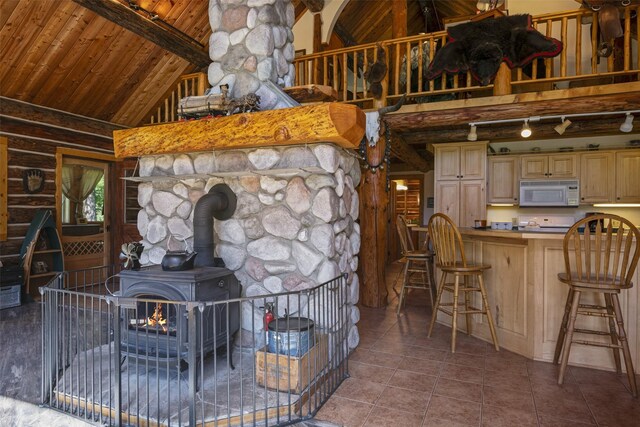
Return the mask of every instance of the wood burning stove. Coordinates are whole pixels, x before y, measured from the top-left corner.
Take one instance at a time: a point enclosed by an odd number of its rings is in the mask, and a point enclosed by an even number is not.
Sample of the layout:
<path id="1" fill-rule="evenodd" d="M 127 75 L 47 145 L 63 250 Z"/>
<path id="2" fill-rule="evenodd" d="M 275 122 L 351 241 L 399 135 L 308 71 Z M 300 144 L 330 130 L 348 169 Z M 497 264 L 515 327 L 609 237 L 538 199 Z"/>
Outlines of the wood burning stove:
<path id="1" fill-rule="evenodd" d="M 120 272 L 120 295 L 133 301 L 122 313 L 121 348 L 124 354 L 141 359 L 173 363 L 188 362 L 189 334 L 185 302 L 201 302 L 224 301 L 240 297 L 240 284 L 231 271 L 225 268 L 211 267 L 201 267 L 185 271 L 163 271 L 158 265 L 137 271 L 127 270 Z M 196 314 L 196 348 L 203 356 L 227 344 L 239 327 L 240 319 L 239 302 L 216 304 L 203 304 Z"/>

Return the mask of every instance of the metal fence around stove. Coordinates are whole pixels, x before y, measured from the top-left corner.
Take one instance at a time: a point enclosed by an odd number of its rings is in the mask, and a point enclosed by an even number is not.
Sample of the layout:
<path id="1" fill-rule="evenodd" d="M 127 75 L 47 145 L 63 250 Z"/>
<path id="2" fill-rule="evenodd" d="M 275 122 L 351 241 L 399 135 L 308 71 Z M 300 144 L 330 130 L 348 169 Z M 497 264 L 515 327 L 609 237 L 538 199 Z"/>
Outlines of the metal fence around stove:
<path id="1" fill-rule="evenodd" d="M 44 405 L 103 425 L 126 426 L 130 425 L 159 426 L 287 425 L 311 418 L 348 375 L 348 320 L 346 279 L 341 276 L 310 289 L 217 301 L 178 301 L 163 299 L 126 297 L 119 295 L 119 280 L 110 267 L 61 273 L 42 290 L 42 401 Z M 264 308 L 272 305 L 278 322 L 289 322 L 277 313 L 312 319 L 315 325 L 315 337 L 304 354 L 294 355 L 268 352 L 263 324 Z M 220 331 L 220 324 L 229 325 L 228 314 L 239 311 L 241 329 L 234 335 L 226 333 L 226 346 L 209 347 L 204 337 L 204 330 Z M 160 311 L 173 318 L 173 327 L 166 327 L 158 322 Z M 239 310 L 229 310 L 233 304 L 239 305 Z M 185 349 L 174 347 L 177 340 Z M 140 318 L 150 321 L 142 325 Z"/>

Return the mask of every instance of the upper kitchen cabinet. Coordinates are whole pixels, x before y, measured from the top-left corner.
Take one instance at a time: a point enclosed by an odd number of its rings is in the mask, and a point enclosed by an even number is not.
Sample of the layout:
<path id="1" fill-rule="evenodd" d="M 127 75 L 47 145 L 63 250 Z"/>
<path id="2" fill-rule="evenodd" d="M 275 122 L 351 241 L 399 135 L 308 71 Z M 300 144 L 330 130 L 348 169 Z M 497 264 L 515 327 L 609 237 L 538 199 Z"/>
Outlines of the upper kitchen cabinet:
<path id="1" fill-rule="evenodd" d="M 613 152 L 599 151 L 597 152 L 580 153 L 580 203 L 584 204 L 613 202 L 614 187 L 615 179 L 615 164 Z"/>
<path id="2" fill-rule="evenodd" d="M 640 150 L 624 150 L 615 153 L 616 173 L 616 198 L 615 202 L 620 203 L 640 203 Z"/>
<path id="3" fill-rule="evenodd" d="M 450 144 L 442 144 L 434 146 L 436 159 L 435 166 L 435 180 L 451 180 L 462 179 L 466 180 L 485 179 L 486 169 L 486 143 L 452 143 Z"/>
<path id="4" fill-rule="evenodd" d="M 521 158 L 521 179 L 543 179 L 547 178 L 554 179 L 574 179 L 578 177 L 578 158 L 577 154 L 552 154 L 548 155 L 523 155 Z"/>
<path id="5" fill-rule="evenodd" d="M 488 188 L 487 203 L 498 203 L 517 204 L 519 197 L 518 179 L 519 171 L 519 161 L 520 157 L 515 155 L 505 156 L 500 155 L 496 156 L 492 156 L 488 158 Z"/>

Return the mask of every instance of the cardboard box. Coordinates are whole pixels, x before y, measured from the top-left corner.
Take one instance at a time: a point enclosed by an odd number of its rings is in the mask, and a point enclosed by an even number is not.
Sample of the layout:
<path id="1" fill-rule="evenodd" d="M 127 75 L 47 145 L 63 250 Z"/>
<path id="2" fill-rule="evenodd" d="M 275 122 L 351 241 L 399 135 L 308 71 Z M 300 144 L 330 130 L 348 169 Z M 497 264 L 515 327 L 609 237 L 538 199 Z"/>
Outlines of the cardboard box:
<path id="1" fill-rule="evenodd" d="M 256 376 L 258 384 L 265 387 L 265 380 L 267 388 L 285 392 L 290 391 L 299 394 L 315 381 L 316 377 L 320 375 L 328 365 L 327 336 L 322 334 L 316 334 L 316 344 L 306 353 L 300 357 L 271 353 L 267 351 L 267 347 L 257 350 L 255 354 L 256 362 Z"/>

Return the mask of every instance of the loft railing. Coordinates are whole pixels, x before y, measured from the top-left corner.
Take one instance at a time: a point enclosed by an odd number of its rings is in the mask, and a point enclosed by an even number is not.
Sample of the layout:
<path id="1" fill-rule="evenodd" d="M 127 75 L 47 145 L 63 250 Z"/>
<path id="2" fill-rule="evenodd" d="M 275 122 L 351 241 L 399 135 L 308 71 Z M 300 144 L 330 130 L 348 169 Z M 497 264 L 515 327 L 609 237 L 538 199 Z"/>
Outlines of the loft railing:
<path id="1" fill-rule="evenodd" d="M 161 101 L 156 108 L 156 112 L 152 114 L 149 120 L 148 124 L 154 124 L 172 122 L 178 120 L 178 107 L 180 99 L 187 96 L 198 96 L 203 95 L 208 86 L 208 81 L 206 73 L 194 73 L 181 76 L 176 86 L 163 96 Z"/>
<path id="2" fill-rule="evenodd" d="M 632 17 L 640 11 L 640 5 L 625 7 L 622 15 L 624 34 L 622 45 L 608 58 L 598 58 L 597 51 L 599 42 L 597 14 L 588 10 L 581 10 L 541 15 L 533 18 L 533 26 L 543 34 L 561 40 L 564 47 L 562 53 L 556 58 L 538 59 L 525 69 L 519 68 L 512 71 L 506 90 L 496 91 L 496 86 L 481 87 L 469 74 L 444 75 L 430 82 L 423 76 L 437 50 L 445 44 L 447 35 L 444 31 L 380 42 L 385 53 L 388 72 L 386 79 L 382 81 L 381 93 L 383 98 L 396 98 L 405 93 L 422 101 L 435 101 L 452 98 L 457 94 L 474 92 L 474 96 L 486 96 L 580 86 L 609 84 L 638 79 L 640 75 L 640 54 L 636 37 L 640 32 L 640 20 L 632 21 Z M 340 101 L 354 103 L 364 107 L 370 107 L 373 100 L 364 77 L 369 65 L 378 60 L 378 49 L 375 43 L 301 56 L 295 59 L 296 85 L 318 84 L 331 86 L 338 92 Z"/>

